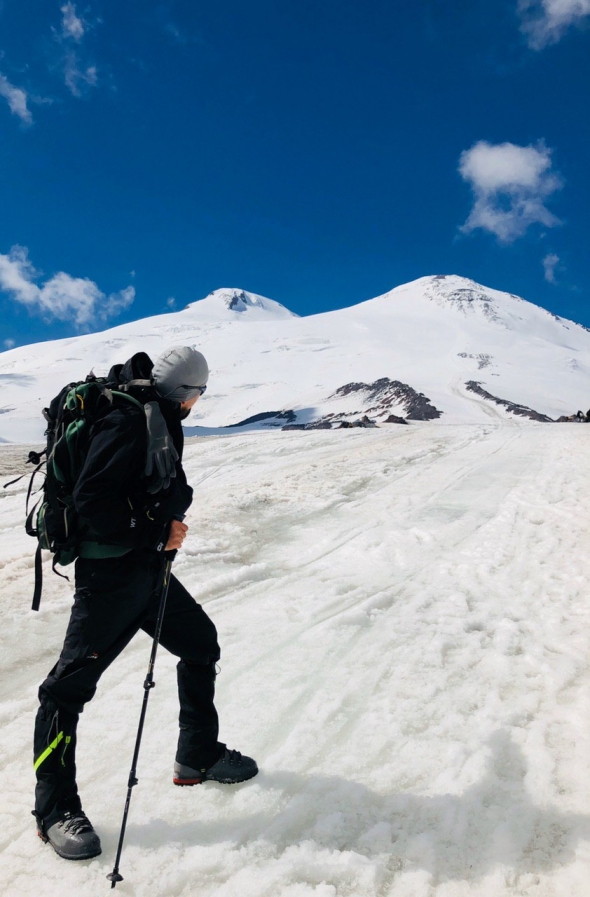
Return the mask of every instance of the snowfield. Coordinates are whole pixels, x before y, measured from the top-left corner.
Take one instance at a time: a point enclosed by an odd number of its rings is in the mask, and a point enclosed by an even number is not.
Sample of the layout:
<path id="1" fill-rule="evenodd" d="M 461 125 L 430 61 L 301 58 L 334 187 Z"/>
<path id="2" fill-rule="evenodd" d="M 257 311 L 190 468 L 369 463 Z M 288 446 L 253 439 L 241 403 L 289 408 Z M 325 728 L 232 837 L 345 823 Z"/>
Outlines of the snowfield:
<path id="1" fill-rule="evenodd" d="M 278 432 L 194 440 L 186 446 L 185 467 L 196 492 L 186 545 L 174 569 L 216 622 L 223 650 L 218 695 L 222 740 L 259 760 L 261 775 L 242 786 L 172 786 L 177 714 L 175 659 L 160 651 L 147 719 L 117 893 L 145 897 L 498 897 L 583 897 L 590 894 L 590 608 L 588 598 L 588 428 L 569 424 L 555 426 L 493 419 L 479 424 L 430 423 L 373 430 Z M 77 865 L 60 859 L 36 838 L 32 816 L 32 731 L 38 685 L 57 658 L 67 621 L 72 587 L 47 571 L 41 612 L 31 613 L 34 543 L 22 530 L 25 480 L 0 495 L 0 561 L 2 568 L 2 799 L 0 828 L 2 892 L 9 897 L 90 897 L 107 892 L 116 848 L 150 647 L 148 637 L 139 635 L 102 679 L 98 694 L 80 719 L 78 756 L 79 780 L 84 806 L 103 840 L 103 856 Z M 15 447 L 0 448 L 1 473 L 14 468 Z"/>

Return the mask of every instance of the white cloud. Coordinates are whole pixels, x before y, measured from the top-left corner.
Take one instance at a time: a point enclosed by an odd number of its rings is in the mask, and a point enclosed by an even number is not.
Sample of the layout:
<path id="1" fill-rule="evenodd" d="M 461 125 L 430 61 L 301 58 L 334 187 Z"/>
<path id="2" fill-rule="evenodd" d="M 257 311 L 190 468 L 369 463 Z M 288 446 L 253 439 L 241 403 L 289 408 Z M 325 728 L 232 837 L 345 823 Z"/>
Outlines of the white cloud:
<path id="1" fill-rule="evenodd" d="M 98 74 L 96 66 L 87 64 L 87 60 L 83 62 L 79 50 L 82 39 L 92 26 L 77 14 L 75 4 L 70 1 L 61 7 L 62 17 L 61 30 L 53 29 L 54 37 L 63 50 L 62 64 L 65 84 L 74 97 L 81 97 L 86 89 L 97 86 L 98 82 Z"/>
<path id="2" fill-rule="evenodd" d="M 546 280 L 550 283 L 555 284 L 556 282 L 556 278 L 555 274 L 556 268 L 560 261 L 559 256 L 553 253 L 551 253 L 544 257 L 543 261 L 544 275 Z"/>
<path id="3" fill-rule="evenodd" d="M 9 338 L 4 340 L 3 344 L 6 350 L 12 349 L 15 345 L 15 340 L 11 338 Z"/>
<path id="4" fill-rule="evenodd" d="M 66 85 L 74 96 L 78 97 L 82 96 L 84 86 L 92 87 L 96 86 L 98 82 L 97 70 L 95 66 L 89 66 L 85 69 L 81 67 L 77 54 L 73 52 L 66 53 L 64 64 L 64 77 Z"/>
<path id="5" fill-rule="evenodd" d="M 84 21 L 76 14 L 74 3 L 69 2 L 60 8 L 63 16 L 62 23 L 62 33 L 64 37 L 73 39 L 78 43 L 84 35 L 86 28 Z"/>
<path id="6" fill-rule="evenodd" d="M 549 45 L 558 42 L 570 26 L 580 24 L 584 18 L 590 14 L 590 0 L 518 0 L 518 9 L 521 19 L 521 30 L 526 34 L 529 46 L 533 49 L 540 50 Z"/>
<path id="7" fill-rule="evenodd" d="M 62 320 L 73 321 L 77 327 L 84 328 L 90 326 L 98 320 L 104 320 L 119 313 L 133 303 L 135 292 L 134 287 L 129 287 L 117 293 L 106 296 L 95 283 L 86 278 L 75 278 L 64 272 L 58 272 L 40 287 L 35 281 L 39 279 L 39 274 L 34 268 L 28 257 L 28 251 L 25 247 L 13 246 L 8 255 L 0 254 L 0 288 L 18 302 L 46 317 Z"/>
<path id="8" fill-rule="evenodd" d="M 467 233 L 479 228 L 494 234 L 501 242 L 509 243 L 522 236 L 532 224 L 537 224 L 552 227 L 561 223 L 545 205 L 546 200 L 562 186 L 562 181 L 552 169 L 551 151 L 542 142 L 535 146 L 520 146 L 510 143 L 496 144 L 480 141 L 460 155 L 459 173 L 471 186 L 474 196 L 474 204 L 470 214 L 460 231 Z"/>
<path id="9" fill-rule="evenodd" d="M 185 35 L 181 32 L 177 25 L 170 21 L 165 25 L 164 30 L 167 34 L 171 36 L 177 43 L 183 45 L 187 43 L 187 39 Z"/>
<path id="10" fill-rule="evenodd" d="M 32 116 L 30 111 L 27 106 L 27 94 L 23 89 L 16 87 L 10 83 L 6 77 L 0 74 L 0 96 L 3 96 L 7 101 L 11 112 L 19 117 L 25 124 L 32 124 Z"/>
<path id="11" fill-rule="evenodd" d="M 176 308 L 176 299 L 173 297 L 169 297 L 166 302 L 167 307 L 171 310 L 175 310 Z"/>

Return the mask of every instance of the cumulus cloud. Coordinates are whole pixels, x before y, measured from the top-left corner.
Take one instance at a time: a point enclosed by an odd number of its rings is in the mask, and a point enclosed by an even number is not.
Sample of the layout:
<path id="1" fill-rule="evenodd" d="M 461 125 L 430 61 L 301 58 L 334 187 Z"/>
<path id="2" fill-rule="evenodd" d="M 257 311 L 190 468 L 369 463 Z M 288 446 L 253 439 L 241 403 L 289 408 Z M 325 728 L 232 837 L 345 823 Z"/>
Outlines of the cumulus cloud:
<path id="1" fill-rule="evenodd" d="M 556 275 L 555 277 L 556 268 L 560 261 L 558 254 L 550 253 L 544 257 L 543 261 L 544 275 L 546 280 L 550 283 L 555 284 L 556 282 Z"/>
<path id="2" fill-rule="evenodd" d="M 11 84 L 5 76 L 0 74 L 0 96 L 4 97 L 7 101 L 11 112 L 16 115 L 26 124 L 32 124 L 32 116 L 30 111 L 27 106 L 27 93 L 22 89 Z"/>
<path id="3" fill-rule="evenodd" d="M 84 35 L 86 28 L 85 22 L 76 14 L 75 3 L 69 2 L 61 7 L 62 17 L 62 33 L 64 37 L 71 38 L 77 42 L 81 40 Z"/>
<path id="4" fill-rule="evenodd" d="M 4 348 L 7 350 L 12 349 L 15 345 L 15 340 L 11 338 L 8 338 L 3 341 Z"/>
<path id="5" fill-rule="evenodd" d="M 98 321 L 103 321 L 119 313 L 134 302 L 135 292 L 134 287 L 128 287 L 117 293 L 106 296 L 93 281 L 86 278 L 75 278 L 64 272 L 59 272 L 40 286 L 36 283 L 40 275 L 34 268 L 28 257 L 28 249 L 15 245 L 8 254 L 0 254 L 0 289 L 7 293 L 17 302 L 50 319 L 73 321 L 78 328 L 86 328 Z"/>
<path id="6" fill-rule="evenodd" d="M 510 143 L 496 144 L 480 141 L 460 155 L 459 171 L 464 180 L 470 184 L 474 195 L 474 204 L 468 219 L 460 229 L 466 234 L 476 229 L 483 229 L 495 235 L 500 242 L 509 243 L 522 236 L 531 225 L 538 224 L 550 227 L 560 224 L 559 219 L 544 205 L 548 198 L 563 185 L 560 178 L 552 169 L 551 150 L 541 143 L 536 146 L 520 146 Z"/>
<path id="7" fill-rule="evenodd" d="M 518 0 L 518 11 L 521 18 L 521 29 L 527 37 L 528 44 L 532 49 L 540 50 L 549 45 L 558 42 L 570 26 L 580 24 L 590 13 L 590 0 Z"/>

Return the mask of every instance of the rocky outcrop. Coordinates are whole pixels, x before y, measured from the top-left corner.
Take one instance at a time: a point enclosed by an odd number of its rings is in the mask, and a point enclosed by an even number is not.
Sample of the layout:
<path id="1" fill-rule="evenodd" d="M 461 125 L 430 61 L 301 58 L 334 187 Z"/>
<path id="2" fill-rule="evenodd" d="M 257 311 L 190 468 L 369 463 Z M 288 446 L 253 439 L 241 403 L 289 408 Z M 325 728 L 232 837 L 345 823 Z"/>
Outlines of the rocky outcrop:
<path id="1" fill-rule="evenodd" d="M 403 382 L 384 377 L 371 383 L 359 382 L 350 382 L 338 388 L 328 399 L 336 401 L 352 396 L 358 398 L 358 407 L 352 410 L 331 412 L 315 420 L 304 423 L 297 423 L 297 412 L 290 409 L 286 410 L 259 413 L 230 426 L 234 428 L 255 424 L 261 424 L 265 427 L 287 430 L 305 430 L 360 427 L 365 428 L 375 427 L 382 423 L 407 424 L 410 420 L 423 421 L 433 420 L 441 417 L 442 412 L 431 403 L 428 397 Z M 399 414 L 400 409 L 405 412 L 405 416 Z"/>
<path id="2" fill-rule="evenodd" d="M 282 427 L 282 430 L 286 431 L 291 430 L 307 430 L 330 429 L 332 428 L 332 424 L 329 420 L 320 419 L 320 420 L 304 424 L 289 424 Z"/>
<path id="3" fill-rule="evenodd" d="M 394 406 L 399 409 L 400 404 L 405 411 L 407 420 L 431 420 L 440 418 L 442 414 L 423 393 L 419 393 L 413 388 L 407 384 L 384 377 L 370 383 L 354 382 L 346 384 L 338 389 L 330 398 L 337 398 L 357 394 L 364 407 L 345 416 L 349 417 L 353 414 L 364 414 L 380 417 Z"/>
<path id="4" fill-rule="evenodd" d="M 464 352 L 458 353 L 458 357 L 472 359 L 477 361 L 479 371 L 491 365 L 493 360 L 492 356 L 484 353 L 480 353 L 476 355 Z"/>
<path id="5" fill-rule="evenodd" d="M 557 418 L 556 422 L 567 422 L 586 423 L 590 423 L 590 409 L 585 415 L 582 411 L 578 411 L 576 414 L 568 416 L 561 416 Z"/>
<path id="6" fill-rule="evenodd" d="M 526 406 L 511 402 L 511 401 L 499 398 L 493 395 L 484 389 L 478 381 L 468 381 L 465 385 L 468 390 L 495 404 L 505 407 L 507 411 L 517 416 L 529 418 L 529 419 L 542 422 L 554 422 L 553 419 Z"/>
<path id="7" fill-rule="evenodd" d="M 408 421 L 404 418 L 391 414 L 382 423 L 400 424 L 407 425 Z"/>
<path id="8" fill-rule="evenodd" d="M 241 427 L 256 423 L 265 422 L 268 427 L 274 426 L 279 427 L 285 421 L 289 423 L 296 421 L 296 413 L 291 410 L 279 411 L 263 412 L 247 418 L 237 423 L 228 425 L 229 428 Z M 271 422 L 276 420 L 276 424 Z"/>

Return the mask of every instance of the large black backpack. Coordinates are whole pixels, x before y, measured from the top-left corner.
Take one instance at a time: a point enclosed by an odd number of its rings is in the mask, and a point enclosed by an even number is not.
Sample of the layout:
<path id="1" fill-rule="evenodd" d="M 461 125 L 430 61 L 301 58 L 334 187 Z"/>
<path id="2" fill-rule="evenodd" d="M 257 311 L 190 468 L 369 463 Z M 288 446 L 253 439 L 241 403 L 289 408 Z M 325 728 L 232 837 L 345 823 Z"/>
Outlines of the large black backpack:
<path id="1" fill-rule="evenodd" d="M 98 542 L 90 543 L 76 514 L 73 497 L 74 489 L 86 459 L 95 424 L 116 407 L 134 405 L 146 420 L 146 435 L 149 445 L 152 437 L 145 413 L 150 405 L 152 420 L 158 413 L 151 374 L 153 363 L 146 353 L 138 352 L 124 365 L 114 365 L 105 379 L 90 373 L 85 380 L 67 384 L 42 412 L 47 422 L 45 448 L 40 452 L 31 451 L 27 462 L 35 465 L 28 488 L 26 503 L 26 532 L 37 540 L 35 559 L 35 582 L 32 609 L 39 610 L 42 587 L 42 549 L 53 553 L 53 571 L 61 575 L 54 567 L 69 565 L 78 557 L 81 543 L 92 548 L 92 558 L 112 557 L 112 547 Z M 156 470 L 148 478 L 149 492 L 154 493 L 170 482 Z M 35 491 L 34 484 L 39 473 L 45 476 L 40 489 Z M 164 420 L 160 419 L 159 436 L 166 428 Z M 19 477 L 3 486 L 8 487 L 23 477 Z M 31 502 L 37 494 L 38 498 L 30 509 Z"/>
<path id="2" fill-rule="evenodd" d="M 91 374 L 83 381 L 67 384 L 43 411 L 47 423 L 46 446 L 43 452 L 30 454 L 29 461 L 38 463 L 32 475 L 27 495 L 26 520 L 26 532 L 38 541 L 35 557 L 35 585 L 32 609 L 39 610 L 42 586 L 42 565 L 41 550 L 49 550 L 53 555 L 53 568 L 56 573 L 55 565 L 67 566 L 77 558 L 81 534 L 73 499 L 73 491 L 85 461 L 94 424 L 114 407 L 131 403 L 143 412 L 143 404 L 128 393 L 110 387 L 107 378 L 98 378 Z M 44 477 L 40 497 L 30 510 L 30 504 L 36 475 L 44 469 Z M 101 557 L 100 545 L 94 556 Z M 106 547 L 104 557 L 109 555 Z"/>

